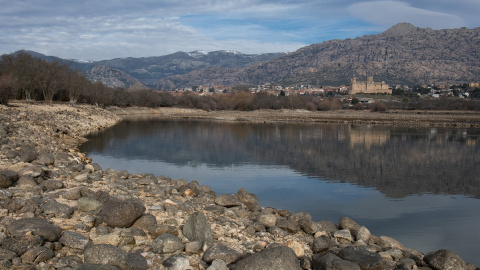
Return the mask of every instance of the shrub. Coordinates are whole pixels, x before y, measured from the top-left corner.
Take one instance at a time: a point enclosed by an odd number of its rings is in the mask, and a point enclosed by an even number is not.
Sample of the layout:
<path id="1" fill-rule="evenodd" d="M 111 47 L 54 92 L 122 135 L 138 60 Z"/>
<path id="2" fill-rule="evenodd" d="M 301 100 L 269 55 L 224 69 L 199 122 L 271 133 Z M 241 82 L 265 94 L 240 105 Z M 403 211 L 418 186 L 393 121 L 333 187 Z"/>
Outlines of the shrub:
<path id="1" fill-rule="evenodd" d="M 370 110 L 373 112 L 383 112 L 387 110 L 387 107 L 385 103 L 381 101 L 375 101 L 374 103 L 370 104 Z"/>

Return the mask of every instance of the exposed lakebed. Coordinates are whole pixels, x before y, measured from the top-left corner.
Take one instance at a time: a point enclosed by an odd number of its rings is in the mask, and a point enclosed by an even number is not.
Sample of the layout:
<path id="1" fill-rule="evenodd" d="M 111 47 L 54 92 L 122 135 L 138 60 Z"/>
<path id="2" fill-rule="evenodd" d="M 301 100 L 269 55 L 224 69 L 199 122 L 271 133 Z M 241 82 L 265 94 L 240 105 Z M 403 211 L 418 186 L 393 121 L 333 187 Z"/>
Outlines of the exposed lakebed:
<path id="1" fill-rule="evenodd" d="M 479 129 L 416 128 L 359 125 L 321 124 L 262 124 L 150 119 L 146 120 L 128 120 L 102 132 L 88 137 L 90 141 L 81 146 L 80 150 L 85 152 L 104 168 L 109 167 L 134 173 L 152 173 L 177 179 L 198 180 L 201 185 L 208 185 L 218 193 L 234 193 L 243 186 L 250 192 L 257 194 L 261 205 L 287 209 L 293 212 L 302 211 L 309 212 L 314 220 L 337 220 L 343 216 L 348 216 L 378 235 L 387 235 L 393 237 L 409 247 L 425 252 L 442 248 L 453 250 L 469 262 L 480 264 L 478 257 L 480 236 L 475 232 L 480 224 L 480 135 Z"/>

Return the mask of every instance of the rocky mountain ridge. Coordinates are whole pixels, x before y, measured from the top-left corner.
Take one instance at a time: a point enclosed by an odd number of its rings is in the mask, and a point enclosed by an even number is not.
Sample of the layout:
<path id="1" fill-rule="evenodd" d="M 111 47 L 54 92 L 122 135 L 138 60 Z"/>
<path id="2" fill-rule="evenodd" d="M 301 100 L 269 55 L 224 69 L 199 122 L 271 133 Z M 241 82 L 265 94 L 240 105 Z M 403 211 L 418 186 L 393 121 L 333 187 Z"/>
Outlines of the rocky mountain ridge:
<path id="1" fill-rule="evenodd" d="M 234 51 L 222 51 L 204 52 L 200 51 L 186 52 L 178 52 L 168 55 L 137 58 L 130 57 L 126 58 L 117 58 L 109 60 L 91 61 L 64 59 L 53 56 L 48 56 L 32 51 L 28 51 L 22 50 L 34 56 L 49 61 L 56 61 L 61 63 L 70 65 L 71 68 L 84 71 L 87 78 L 91 81 L 95 82 L 99 81 L 110 87 L 121 87 L 128 88 L 134 85 L 139 84 L 149 87 L 154 87 L 154 83 L 166 77 L 185 74 L 198 69 L 215 68 L 242 68 L 260 61 L 268 61 L 284 55 L 286 53 L 245 54 Z M 19 50 L 13 54 L 19 53 Z"/>
<path id="2" fill-rule="evenodd" d="M 362 78 L 373 75 L 376 81 L 385 81 L 391 85 L 399 84 L 458 83 L 473 81 L 477 81 L 480 76 L 480 28 L 468 29 L 467 28 L 435 30 L 427 28 L 419 28 L 407 23 L 402 23 L 394 26 L 383 33 L 344 40 L 332 40 L 304 47 L 294 52 L 270 61 L 255 64 L 241 69 L 233 70 L 217 69 L 197 70 L 181 76 L 175 76 L 160 80 L 156 85 L 157 88 L 168 88 L 202 84 L 206 83 L 231 85 L 240 84 L 248 84 L 255 85 L 267 83 L 280 83 L 286 85 L 302 84 L 321 85 L 337 85 L 348 84 L 351 77 L 356 76 Z"/>

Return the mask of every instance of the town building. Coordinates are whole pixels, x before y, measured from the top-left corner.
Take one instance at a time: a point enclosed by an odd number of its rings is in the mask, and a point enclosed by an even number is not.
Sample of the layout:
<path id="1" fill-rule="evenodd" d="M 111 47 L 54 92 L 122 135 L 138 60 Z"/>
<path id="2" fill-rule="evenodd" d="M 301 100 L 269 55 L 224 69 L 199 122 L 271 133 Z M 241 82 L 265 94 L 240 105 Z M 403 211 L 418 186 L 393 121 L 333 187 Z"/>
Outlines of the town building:
<path id="1" fill-rule="evenodd" d="M 392 90 L 388 88 L 390 87 L 384 81 L 380 82 L 376 82 L 374 81 L 372 76 L 368 76 L 366 81 L 357 81 L 356 77 L 353 77 L 351 80 L 350 90 L 350 94 L 367 93 L 383 93 L 392 94 Z"/>

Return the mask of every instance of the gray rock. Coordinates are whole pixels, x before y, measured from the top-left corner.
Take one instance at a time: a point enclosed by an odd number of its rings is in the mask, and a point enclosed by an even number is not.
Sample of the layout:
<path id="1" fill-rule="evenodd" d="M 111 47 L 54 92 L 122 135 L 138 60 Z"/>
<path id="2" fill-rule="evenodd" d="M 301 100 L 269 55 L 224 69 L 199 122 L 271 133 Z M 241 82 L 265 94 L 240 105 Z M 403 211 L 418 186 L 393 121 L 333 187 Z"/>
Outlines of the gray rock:
<path id="1" fill-rule="evenodd" d="M 20 187 L 37 186 L 37 183 L 32 176 L 28 175 L 23 175 L 22 177 L 21 175 L 16 184 L 16 185 Z"/>
<path id="2" fill-rule="evenodd" d="M 47 220 L 42 218 L 25 218 L 19 219 L 14 221 L 7 225 L 7 232 L 10 236 L 15 237 L 23 237 L 26 233 L 30 232 L 35 235 L 38 235 L 43 237 L 47 240 L 52 242 L 58 240 L 61 236 L 61 230 L 58 226 L 54 225 Z"/>
<path id="3" fill-rule="evenodd" d="M 318 227 L 319 225 L 319 231 L 325 231 L 329 233 L 333 233 L 339 229 L 332 221 L 318 221 L 317 224 Z"/>
<path id="4" fill-rule="evenodd" d="M 302 219 L 298 221 L 298 225 L 299 224 L 301 229 L 306 233 L 312 235 L 316 233 L 318 231 L 319 227 L 316 222 L 311 221 L 313 220 Z"/>
<path id="5" fill-rule="evenodd" d="M 35 148 L 33 147 L 25 146 L 24 148 L 23 146 L 20 152 L 20 160 L 24 162 L 29 162 L 27 163 L 34 161 L 38 156 L 35 151 Z"/>
<path id="6" fill-rule="evenodd" d="M 321 236 L 314 239 L 312 249 L 313 253 L 320 253 L 335 247 L 335 243 L 333 240 L 326 236 Z"/>
<path id="7" fill-rule="evenodd" d="M 290 234 L 286 231 L 278 227 L 274 226 L 269 228 L 268 227 L 267 232 L 268 232 L 273 235 L 277 237 L 284 237 L 289 235 Z"/>
<path id="8" fill-rule="evenodd" d="M 433 268 L 437 270 L 467 270 L 467 265 L 458 255 L 451 251 L 444 249 L 442 249 L 435 252 L 429 253 L 424 257 L 424 261 Z"/>
<path id="9" fill-rule="evenodd" d="M 339 222 L 339 228 L 341 229 L 345 229 L 349 230 L 354 237 L 356 237 L 358 232 L 361 226 L 351 219 L 347 217 L 342 217 Z"/>
<path id="10" fill-rule="evenodd" d="M 31 249 L 35 247 L 41 246 L 44 242 L 44 241 L 41 236 L 30 235 L 19 237 L 5 237 L 1 243 L 1 247 L 4 249 L 9 250 L 16 253 L 19 256 L 23 255 L 26 252 Z"/>
<path id="11" fill-rule="evenodd" d="M 258 201 L 257 195 L 249 193 L 243 188 L 242 188 L 237 191 L 236 196 L 243 204 L 245 204 L 250 211 L 257 211 L 261 210 L 261 207 Z"/>
<path id="12" fill-rule="evenodd" d="M 48 153 L 43 153 L 37 158 L 36 162 L 39 164 L 46 165 L 51 165 L 55 163 L 55 159 L 53 155 L 54 154 Z"/>
<path id="13" fill-rule="evenodd" d="M 301 270 L 300 264 L 293 250 L 285 246 L 272 246 L 274 247 L 269 247 L 259 252 L 253 254 L 243 259 L 239 260 L 236 264 L 235 270 L 248 270 L 253 269 L 272 270 L 276 270 L 280 269 L 285 270 Z"/>
<path id="14" fill-rule="evenodd" d="M 73 270 L 116 270 L 121 269 L 117 267 L 112 265 L 107 265 L 95 264 L 85 263 L 83 264 L 79 264 L 73 268 L 75 269 Z"/>
<path id="15" fill-rule="evenodd" d="M 83 236 L 82 234 L 75 232 L 68 231 L 64 231 L 62 236 L 59 240 L 59 242 L 63 244 L 65 246 L 72 248 L 84 250 L 91 242 L 91 240 Z"/>
<path id="16" fill-rule="evenodd" d="M 42 187 L 42 189 L 50 191 L 61 189 L 64 187 L 63 182 L 56 180 L 50 180 L 50 179 L 42 182 L 40 186 Z"/>
<path id="17" fill-rule="evenodd" d="M 0 249 L 0 258 L 3 260 L 11 260 L 16 257 L 17 257 L 17 253 L 16 253 L 13 251 L 1 248 Z"/>
<path id="18" fill-rule="evenodd" d="M 26 175 L 36 178 L 35 177 L 43 176 L 44 174 L 44 172 L 41 166 L 28 166 L 19 171 L 19 176 Z"/>
<path id="19" fill-rule="evenodd" d="M 370 231 L 365 227 L 363 226 L 361 226 L 358 231 L 356 236 L 356 240 L 361 240 L 365 242 L 366 243 L 368 243 L 369 239 L 370 239 L 371 235 Z"/>
<path id="20" fill-rule="evenodd" d="M 387 269 L 387 261 L 377 253 L 371 252 L 362 247 L 357 247 L 349 246 L 342 249 L 337 255 L 341 258 L 353 262 L 359 265 L 363 269 L 380 270 Z"/>
<path id="21" fill-rule="evenodd" d="M 88 247 L 84 250 L 84 262 L 92 264 L 109 265 L 116 266 L 121 269 L 130 270 L 140 270 L 147 269 L 147 262 L 144 257 L 137 253 L 130 253 L 123 250 L 117 247 L 111 245 L 105 244 L 101 244 Z"/>
<path id="22" fill-rule="evenodd" d="M 212 237 L 212 231 L 209 223 L 205 216 L 202 212 L 195 212 L 188 217 L 183 227 L 183 235 L 190 241 L 194 241 L 211 242 L 213 238 Z"/>
<path id="23" fill-rule="evenodd" d="M 154 232 L 155 228 L 157 224 L 156 217 L 150 214 L 143 214 L 132 226 L 132 227 L 136 227 L 141 229 L 145 231 L 150 233 Z"/>
<path id="24" fill-rule="evenodd" d="M 288 220 L 290 220 L 298 223 L 298 222 L 302 220 L 306 220 L 310 221 L 312 220 L 311 215 L 305 212 L 295 212 L 297 213 L 292 213 L 292 214 L 288 216 Z"/>
<path id="25" fill-rule="evenodd" d="M 74 211 L 73 208 L 65 204 L 59 203 L 56 200 L 52 199 L 48 199 L 41 207 L 41 209 L 45 215 L 53 214 L 57 217 L 63 217 L 70 218 Z"/>
<path id="26" fill-rule="evenodd" d="M 242 203 L 235 195 L 231 194 L 223 194 L 221 195 L 215 199 L 215 203 L 218 205 L 226 207 L 230 207 L 241 206 L 242 204 Z"/>
<path id="27" fill-rule="evenodd" d="M 103 206 L 103 204 L 97 200 L 93 198 L 87 197 L 82 197 L 78 199 L 77 208 L 77 210 L 84 212 L 96 211 L 101 209 Z"/>
<path id="28" fill-rule="evenodd" d="M 185 243 L 185 252 L 195 254 L 197 254 L 201 252 L 203 246 L 203 242 L 197 241 L 192 241 L 194 242 L 189 242 Z"/>
<path id="29" fill-rule="evenodd" d="M 184 249 L 184 245 L 180 238 L 179 238 L 168 233 L 166 233 L 159 236 L 153 241 L 152 246 L 152 250 L 153 252 L 162 254 L 167 253 L 172 253 Z"/>
<path id="30" fill-rule="evenodd" d="M 61 265 L 73 268 L 74 267 L 83 263 L 83 259 L 76 255 L 69 255 L 59 259 L 58 264 Z"/>
<path id="31" fill-rule="evenodd" d="M 350 230 L 346 229 L 335 231 L 333 235 L 337 241 L 341 243 L 348 244 L 352 242 L 353 240 Z"/>
<path id="32" fill-rule="evenodd" d="M 275 226 L 275 225 L 277 221 L 277 216 L 273 214 L 264 213 L 257 215 L 257 221 L 264 225 L 267 228 Z"/>
<path id="33" fill-rule="evenodd" d="M 5 189 L 0 189 L 0 201 L 6 202 L 7 201 L 12 198 L 13 195 L 12 192 L 9 191 Z"/>
<path id="34" fill-rule="evenodd" d="M 409 258 L 403 258 L 398 261 L 396 270 L 409 270 L 413 269 L 413 268 L 416 264 L 414 260 Z"/>
<path id="35" fill-rule="evenodd" d="M 13 183 L 10 178 L 6 176 L 2 173 L 0 171 L 0 188 L 6 188 L 10 187 Z"/>
<path id="36" fill-rule="evenodd" d="M 290 220 L 283 218 L 278 218 L 275 226 L 291 233 L 295 233 L 299 231 L 300 230 L 300 226 L 296 221 Z"/>
<path id="37" fill-rule="evenodd" d="M 228 270 L 227 264 L 223 261 L 219 259 L 215 259 L 207 269 L 208 270 Z"/>
<path id="38" fill-rule="evenodd" d="M 54 257 L 55 255 L 52 250 L 51 250 L 44 246 L 39 246 L 31 249 L 24 253 L 21 257 L 23 263 L 38 263 L 47 261 Z"/>
<path id="39" fill-rule="evenodd" d="M 126 200 L 124 201 L 116 199 L 109 199 L 104 205 L 101 211 L 100 216 L 104 222 L 113 227 L 129 227 L 134 224 L 137 219 L 143 215 L 146 209 L 144 205 L 139 202 L 132 200 Z"/>
<path id="40" fill-rule="evenodd" d="M 335 255 L 331 253 L 326 253 L 328 254 L 315 254 L 312 258 L 312 265 L 314 270 L 361 270 L 360 266 L 352 262 L 345 260 L 342 259 Z"/>
<path id="41" fill-rule="evenodd" d="M 206 250 L 203 256 L 203 261 L 210 263 L 217 259 L 224 261 L 227 265 L 232 263 L 243 257 L 243 254 L 235 250 L 223 245 L 213 245 Z"/>
<path id="42" fill-rule="evenodd" d="M 190 266 L 189 260 L 186 256 L 180 255 L 172 255 L 174 256 L 170 256 L 163 264 L 164 267 L 168 270 L 183 270 Z"/>

